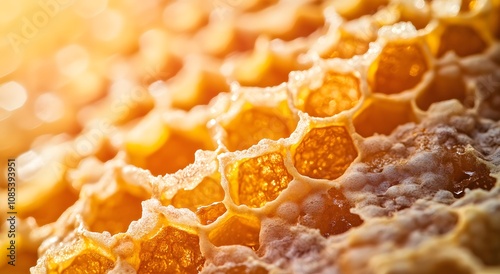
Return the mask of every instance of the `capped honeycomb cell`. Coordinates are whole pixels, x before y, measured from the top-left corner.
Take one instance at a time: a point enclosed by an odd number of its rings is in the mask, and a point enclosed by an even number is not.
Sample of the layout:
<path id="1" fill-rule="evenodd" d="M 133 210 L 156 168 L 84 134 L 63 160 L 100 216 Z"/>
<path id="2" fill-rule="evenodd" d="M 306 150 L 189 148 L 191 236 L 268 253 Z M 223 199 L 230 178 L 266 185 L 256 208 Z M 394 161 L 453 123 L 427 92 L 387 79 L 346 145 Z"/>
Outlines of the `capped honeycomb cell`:
<path id="1" fill-rule="evenodd" d="M 291 113 L 277 111 L 276 109 L 260 107 L 251 107 L 250 109 L 243 110 L 224 127 L 227 133 L 227 146 L 230 151 L 241 150 L 247 149 L 253 145 L 257 144 L 260 140 L 265 139 L 277 140 L 281 138 L 285 138 L 289 136 L 295 127 Z M 283 102 L 281 108 L 287 108 L 285 102 Z"/>
<path id="2" fill-rule="evenodd" d="M 257 217 L 251 216 L 230 215 L 216 225 L 218 226 L 210 231 L 208 236 L 211 243 L 216 246 L 237 245 L 241 245 L 249 247 L 253 249 L 258 249 L 259 245 L 260 221 Z"/>
<path id="3" fill-rule="evenodd" d="M 456 54 L 461 57 L 482 53 L 488 46 L 488 44 L 478 31 L 471 26 L 463 25 L 447 25 L 444 30 L 439 40 L 440 42 L 439 47 L 437 51 L 437 57 L 442 57 L 446 52 L 452 51 Z"/>
<path id="4" fill-rule="evenodd" d="M 413 88 L 421 82 L 423 76 L 428 69 L 429 65 L 425 54 L 422 48 L 418 43 L 412 42 L 390 42 L 385 46 L 375 62 L 370 66 L 369 73 L 369 83 L 373 92 L 387 94 L 396 94 Z M 405 59 L 400 57 L 405 55 Z"/>
<path id="5" fill-rule="evenodd" d="M 263 206 L 267 203 L 276 199 L 281 192 L 286 189 L 289 183 L 293 178 L 288 172 L 284 164 L 283 156 L 279 153 L 275 152 L 252 158 L 245 160 L 237 164 L 237 167 L 233 168 L 228 175 L 230 182 L 231 193 L 237 193 L 231 198 L 238 204 L 244 204 L 250 207 L 258 208 Z"/>
<path id="6" fill-rule="evenodd" d="M 346 128 L 342 126 L 329 126 L 331 127 L 315 128 L 311 129 L 300 142 L 295 149 L 293 158 L 295 167 L 303 175 L 318 179 L 328 179 L 332 180 L 341 176 L 358 155 L 357 150 Z"/>
<path id="7" fill-rule="evenodd" d="M 224 197 L 224 191 L 221 186 L 219 181 L 211 177 L 206 177 L 194 188 L 189 190 L 187 189 L 179 189 L 173 198 L 171 202 L 174 207 L 181 208 L 188 208 L 195 213 L 200 207 L 208 206 L 214 203 L 222 201 Z"/>
<path id="8" fill-rule="evenodd" d="M 142 242 L 139 257 L 141 261 L 137 273 L 196 273 L 200 272 L 203 266 L 205 259 L 200 251 L 199 238 L 197 235 L 169 226 L 165 226 L 153 237 Z"/>
<path id="9" fill-rule="evenodd" d="M 371 136 L 377 133 L 388 135 L 398 126 L 415 120 L 411 105 L 409 102 L 401 101 L 395 101 L 388 99 L 375 98 L 366 101 L 364 105 L 355 116 L 353 122 L 357 133 L 365 137 Z"/>
<path id="10" fill-rule="evenodd" d="M 206 206 L 202 206 L 197 209 L 196 214 L 201 224 L 206 225 L 213 223 L 215 221 L 227 211 L 227 210 L 225 206 L 222 202 L 217 202 Z"/>
<path id="11" fill-rule="evenodd" d="M 300 109 L 315 117 L 329 117 L 354 107 L 359 101 L 361 96 L 359 79 L 351 74 L 343 74 L 331 72 L 327 72 L 324 78 L 323 83 L 319 88 L 311 90 L 305 87 L 302 88 L 298 96 L 299 109 Z"/>
<path id="12" fill-rule="evenodd" d="M 354 227 L 361 225 L 364 221 L 358 215 L 350 212 L 352 205 L 345 197 L 340 189 L 335 188 L 331 188 L 327 194 L 317 195 L 311 195 L 310 198 L 305 200 L 302 211 L 299 218 L 299 223 L 306 226 L 318 229 L 323 236 L 326 237 L 343 233 Z"/>

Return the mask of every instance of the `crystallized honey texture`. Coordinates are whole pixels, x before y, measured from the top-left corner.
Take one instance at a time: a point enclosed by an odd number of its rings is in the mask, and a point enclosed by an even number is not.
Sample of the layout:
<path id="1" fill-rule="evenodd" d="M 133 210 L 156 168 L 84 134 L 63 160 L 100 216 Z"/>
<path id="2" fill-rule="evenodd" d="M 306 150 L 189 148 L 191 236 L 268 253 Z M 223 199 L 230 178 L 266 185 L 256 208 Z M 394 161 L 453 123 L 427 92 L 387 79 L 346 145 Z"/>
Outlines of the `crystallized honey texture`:
<path id="1" fill-rule="evenodd" d="M 500 0 L 358 0 L 354 1 L 210 0 L 120 1 L 4 0 L 0 4 L 0 82 L 0 157 L 3 164 L 16 159 L 15 209 L 0 201 L 0 217 L 5 221 L 16 211 L 15 227 L 7 220 L 0 228 L 0 273 L 311 273 L 500 273 Z M 0 200 L 9 202 L 8 166 L 1 164 Z"/>

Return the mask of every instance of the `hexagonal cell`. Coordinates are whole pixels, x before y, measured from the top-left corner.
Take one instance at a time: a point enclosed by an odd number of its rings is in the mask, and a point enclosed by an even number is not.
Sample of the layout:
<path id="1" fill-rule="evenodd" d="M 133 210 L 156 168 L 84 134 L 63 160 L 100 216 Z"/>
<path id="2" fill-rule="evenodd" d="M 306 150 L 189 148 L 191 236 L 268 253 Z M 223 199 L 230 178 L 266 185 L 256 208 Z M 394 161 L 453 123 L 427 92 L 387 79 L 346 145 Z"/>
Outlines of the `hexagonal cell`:
<path id="1" fill-rule="evenodd" d="M 126 232 L 131 222 L 140 219 L 142 214 L 142 209 L 141 202 L 148 197 L 130 193 L 125 190 L 118 190 L 110 196 L 103 198 L 96 195 L 90 197 L 90 211 L 83 216 L 85 222 L 88 226 L 90 231 L 99 232 L 107 231 L 112 234 Z"/>
<path id="2" fill-rule="evenodd" d="M 371 98 L 366 101 L 364 105 L 355 116 L 353 122 L 357 133 L 364 137 L 368 137 L 377 133 L 388 135 L 397 127 L 406 123 L 411 122 L 416 120 L 410 102 L 406 101 L 397 101 L 389 99 L 375 98 Z"/>
<path id="3" fill-rule="evenodd" d="M 260 220 L 253 216 L 248 215 L 243 216 L 237 215 L 230 215 L 220 222 L 217 227 L 210 231 L 208 235 L 210 242 L 216 246 L 237 245 L 241 245 L 249 247 L 256 250 L 259 246 Z"/>
<path id="4" fill-rule="evenodd" d="M 46 201 L 37 201 L 44 203 L 42 205 L 29 208 L 19 211 L 18 217 L 20 218 L 35 217 L 37 224 L 41 226 L 47 224 L 51 223 L 57 220 L 62 213 L 71 206 L 78 200 L 78 195 L 75 190 L 70 186 L 69 186 L 67 182 L 63 182 L 60 186 L 52 188 L 51 194 Z"/>
<path id="5" fill-rule="evenodd" d="M 422 29 L 426 27 L 429 23 L 432 18 L 432 15 L 430 9 L 427 5 L 423 3 L 419 0 L 413 0 L 409 1 L 401 1 L 396 3 L 397 7 L 397 10 L 399 14 L 398 22 L 411 22 L 416 29 Z"/>
<path id="6" fill-rule="evenodd" d="M 328 126 L 330 127 L 315 128 L 311 129 L 297 145 L 293 152 L 294 165 L 299 173 L 312 178 L 321 179 L 328 179 L 332 180 L 341 176 L 358 155 L 357 150 L 350 136 L 350 134 L 344 126 Z"/>
<path id="7" fill-rule="evenodd" d="M 383 6 L 387 5 L 389 1 L 385 0 L 372 0 L 374 1 L 366 0 L 345 1 L 341 0 L 333 0 L 332 4 L 337 12 L 343 17 L 347 20 L 352 20 L 360 17 L 364 15 L 369 15 L 373 14 L 383 7 Z"/>
<path id="8" fill-rule="evenodd" d="M 222 201 L 224 197 L 224 191 L 220 184 L 220 178 L 216 180 L 215 178 L 209 177 L 205 177 L 195 188 L 191 189 L 179 189 L 172 199 L 171 203 L 174 207 L 181 208 L 187 208 L 194 212 L 195 212 L 201 207 L 209 206 L 214 203 Z"/>
<path id="9" fill-rule="evenodd" d="M 340 189 L 335 188 L 331 188 L 327 194 L 313 195 L 304 201 L 299 219 L 299 223 L 306 226 L 319 229 L 321 234 L 326 237 L 343 233 L 354 227 L 361 225 L 363 222 L 359 215 L 351 213 L 352 204 L 345 197 Z"/>
<path id="10" fill-rule="evenodd" d="M 465 82 L 461 74 L 459 66 L 451 66 L 438 69 L 436 72 L 436 76 L 428 87 L 425 88 L 418 93 L 415 99 L 416 104 L 419 109 L 426 111 L 428 110 L 431 104 L 445 100 L 456 99 L 462 102 L 466 99 L 467 90 Z"/>
<path id="11" fill-rule="evenodd" d="M 167 133 L 165 137 L 158 141 L 159 147 L 149 155 L 143 156 L 136 155 L 132 152 L 133 157 L 130 158 L 132 164 L 142 168 L 147 169 L 154 175 L 164 175 L 168 173 L 173 173 L 181 169 L 194 162 L 195 158 L 195 152 L 200 149 L 205 150 L 211 150 L 215 148 L 208 142 L 209 138 L 207 132 L 200 132 L 194 131 L 193 135 L 189 135 L 189 132 L 184 132 L 172 130 Z M 145 146 L 146 142 L 140 146 Z M 204 138 L 203 133 L 207 136 Z M 151 150 L 151 148 L 147 148 L 147 150 Z M 147 139 L 150 137 L 144 137 Z"/>
<path id="12" fill-rule="evenodd" d="M 390 42 L 385 46 L 375 62 L 369 67 L 369 76 L 368 80 L 373 92 L 377 93 L 392 94 L 400 93 L 413 88 L 422 81 L 423 74 L 428 70 L 429 66 L 426 56 L 422 48 L 417 42 L 405 41 L 399 42 Z"/>
<path id="13" fill-rule="evenodd" d="M 295 128 L 296 124 L 294 119 L 285 101 L 275 108 L 265 107 L 253 107 L 251 106 L 241 111 L 224 127 L 227 133 L 227 148 L 231 151 L 246 149 L 259 142 L 260 140 L 265 139 L 277 140 L 281 138 L 289 137 Z"/>
<path id="14" fill-rule="evenodd" d="M 441 57 L 449 51 L 455 52 L 458 56 L 463 57 L 475 54 L 479 54 L 486 50 L 488 44 L 485 40 L 477 30 L 471 26 L 463 25 L 447 25 L 441 35 L 439 41 L 439 46 L 437 52 L 437 57 Z"/>
<path id="15" fill-rule="evenodd" d="M 293 178 L 288 172 L 284 164 L 282 154 L 275 152 L 241 161 L 228 170 L 227 176 L 230 183 L 230 190 L 232 198 L 237 205 L 244 204 L 250 207 L 257 208 L 264 206 L 268 202 L 272 201 L 277 198 L 280 193 L 285 189 Z"/>
<path id="16" fill-rule="evenodd" d="M 111 254 L 110 250 L 101 243 L 98 243 L 91 239 L 82 236 L 78 236 L 60 243 L 60 244 L 53 248 L 48 250 L 44 255 L 44 259 L 42 263 L 37 265 L 34 272 L 59 273 L 63 273 L 67 274 L 74 273 L 106 273 L 115 267 L 116 257 Z"/>
<path id="17" fill-rule="evenodd" d="M 363 38 L 355 34 L 350 33 L 344 30 L 340 29 L 339 32 L 340 37 L 336 44 L 326 51 L 320 55 L 321 57 L 326 59 L 331 58 L 336 58 L 349 59 L 357 55 L 361 55 L 367 52 L 369 47 L 369 43 L 374 40 Z"/>
<path id="18" fill-rule="evenodd" d="M 227 211 L 226 207 L 225 206 L 222 202 L 217 202 L 210 205 L 199 207 L 196 212 L 196 214 L 201 224 L 206 225 L 210 224 L 214 222 Z"/>
<path id="19" fill-rule="evenodd" d="M 299 63 L 296 57 L 301 52 L 283 52 L 280 47 L 273 47 L 271 43 L 264 39 L 256 40 L 255 48 L 253 52 L 242 55 L 235 62 L 231 77 L 238 81 L 242 86 L 251 87 L 268 87 L 280 85 L 288 80 L 288 76 L 291 71 L 306 69 L 306 65 Z"/>
<path id="20" fill-rule="evenodd" d="M 62 274 L 83 273 L 106 273 L 111 270 L 114 266 L 114 262 L 110 259 L 96 252 L 90 252 L 84 253 L 78 255 L 73 259 L 72 263 L 61 272 Z"/>
<path id="21" fill-rule="evenodd" d="M 352 108 L 357 104 L 361 97 L 360 86 L 359 79 L 351 74 L 344 74 L 333 72 L 327 72 L 323 79 L 323 83 L 318 89 L 310 89 L 306 87 L 300 88 L 297 98 L 294 100 L 297 108 L 308 113 L 310 115 L 316 117 L 329 117 Z"/>
<path id="22" fill-rule="evenodd" d="M 205 259 L 200 250 L 199 239 L 198 235 L 194 234 L 169 226 L 164 226 L 157 234 L 141 243 L 141 247 L 139 255 L 140 263 L 137 273 L 199 273 L 203 266 Z"/>
<path id="23" fill-rule="evenodd" d="M 172 94 L 172 103 L 173 107 L 185 110 L 189 110 L 195 106 L 200 105 L 205 105 L 209 103 L 211 99 L 221 92 L 229 91 L 229 87 L 224 77 L 214 69 L 201 68 L 201 63 L 208 63 L 194 59 L 187 61 L 195 64 L 188 64 L 173 78 L 169 81 L 169 93 Z"/>

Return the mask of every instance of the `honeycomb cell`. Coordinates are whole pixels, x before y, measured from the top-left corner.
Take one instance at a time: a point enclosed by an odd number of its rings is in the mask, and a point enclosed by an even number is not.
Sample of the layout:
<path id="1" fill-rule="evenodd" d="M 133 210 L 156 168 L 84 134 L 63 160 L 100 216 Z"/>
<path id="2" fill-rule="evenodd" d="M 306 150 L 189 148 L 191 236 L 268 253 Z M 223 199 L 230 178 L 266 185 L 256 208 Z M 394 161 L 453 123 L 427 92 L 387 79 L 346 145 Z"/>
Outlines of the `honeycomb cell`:
<path id="1" fill-rule="evenodd" d="M 320 201 L 316 201 L 322 205 L 318 207 L 314 207 L 315 210 L 307 210 L 307 212 L 303 210 L 299 218 L 299 223 L 306 226 L 319 229 L 321 234 L 326 237 L 343 233 L 354 227 L 361 225 L 364 221 L 358 215 L 350 212 L 352 205 L 345 197 L 340 189 L 335 188 L 331 188 L 327 194 L 324 194 L 319 197 Z"/>
<path id="2" fill-rule="evenodd" d="M 199 243 L 199 236 L 186 232 L 170 226 L 165 226 L 155 236 L 141 243 L 141 249 L 139 254 L 140 262 L 139 268 L 137 272 L 140 274 L 145 273 L 199 273 L 203 266 L 205 259 L 201 253 Z"/>
<path id="3" fill-rule="evenodd" d="M 270 272 L 264 268 L 261 266 L 257 266 L 249 267 L 245 265 L 238 265 L 233 267 L 232 267 L 225 269 L 224 268 L 224 273 L 231 274 L 266 274 Z"/>
<path id="4" fill-rule="evenodd" d="M 294 164 L 299 173 L 312 178 L 333 180 L 341 176 L 358 155 L 357 151 L 349 134 L 345 127 L 341 126 L 330 126 L 332 127 L 314 128 L 308 132 L 304 138 L 296 148 L 294 156 Z"/>
<path id="5" fill-rule="evenodd" d="M 142 197 L 132 194 L 127 191 L 121 190 L 103 200 L 94 197 L 91 208 L 91 212 L 84 216 L 84 220 L 88 225 L 90 230 L 96 232 L 102 232 L 107 231 L 113 234 L 119 233 L 127 231 L 128 227 L 131 222 L 139 219 L 142 214 L 142 209 L 141 202 L 147 197 Z"/>
<path id="6" fill-rule="evenodd" d="M 249 247 L 256 250 L 259 246 L 260 220 L 252 216 L 245 216 L 233 215 L 224 220 L 214 229 L 208 235 L 210 242 L 216 246 L 237 245 L 241 245 Z"/>
<path id="7" fill-rule="evenodd" d="M 196 214 L 201 224 L 206 225 L 213 223 L 215 221 L 227 211 L 227 210 L 225 206 L 222 202 L 217 202 L 210 205 L 206 206 L 199 207 L 196 212 Z"/>
<path id="8" fill-rule="evenodd" d="M 474 10 L 477 5 L 477 0 L 462 0 L 461 3 L 460 11 L 463 12 L 468 12 Z"/>
<path id="9" fill-rule="evenodd" d="M 255 107 L 241 112 L 225 127 L 227 134 L 227 148 L 231 151 L 247 149 L 261 140 L 266 139 L 276 140 L 288 137 L 294 129 L 294 125 L 291 124 L 292 117 L 287 117 L 273 109 L 261 107 Z"/>
<path id="10" fill-rule="evenodd" d="M 209 71 L 202 71 L 187 65 L 184 70 L 179 73 L 173 80 L 169 90 L 172 94 L 173 107 L 185 110 L 189 110 L 195 106 L 208 104 L 210 100 L 221 92 L 228 91 L 229 87 L 224 77 L 215 72 Z"/>
<path id="11" fill-rule="evenodd" d="M 214 147 L 201 140 L 193 138 L 179 132 L 172 131 L 165 142 L 153 153 L 145 157 L 136 157 L 131 159 L 131 163 L 139 167 L 149 170 L 153 175 L 164 175 L 168 173 L 173 173 L 181 169 L 194 162 L 195 158 L 195 152 L 199 149 L 210 150 Z M 198 137 L 201 135 L 195 136 L 193 137 Z"/>
<path id="12" fill-rule="evenodd" d="M 438 102 L 452 99 L 456 99 L 464 103 L 466 96 L 467 91 L 466 84 L 459 71 L 459 68 L 452 68 L 450 69 L 443 69 L 437 72 L 438 76 L 432 82 L 430 86 L 424 89 L 417 95 L 416 99 L 416 103 L 419 109 L 426 111 L 428 110 L 431 104 Z"/>
<path id="13" fill-rule="evenodd" d="M 361 55 L 367 52 L 369 47 L 369 43 L 370 41 L 365 39 L 359 38 L 354 35 L 347 32 L 340 30 L 340 38 L 336 44 L 330 49 L 322 55 L 322 58 L 328 59 L 329 58 L 334 58 L 349 59 L 357 55 Z"/>
<path id="14" fill-rule="evenodd" d="M 296 70 L 306 69 L 306 65 L 298 62 L 295 57 L 290 56 L 299 53 L 287 52 L 282 52 L 272 49 L 268 41 L 263 40 L 256 40 L 255 50 L 250 54 L 243 55 L 237 63 L 233 72 L 232 72 L 234 79 L 239 82 L 241 86 L 252 87 L 268 87 L 280 85 L 288 80 L 288 76 L 291 71 Z"/>
<path id="15" fill-rule="evenodd" d="M 456 54 L 461 57 L 482 53 L 488 46 L 486 42 L 476 30 L 472 27 L 464 25 L 449 25 L 445 27 L 445 31 L 441 34 L 439 47 L 437 53 L 437 57 L 441 57 L 449 51 L 453 51 Z"/>
<path id="16" fill-rule="evenodd" d="M 328 117 L 350 109 L 356 105 L 361 96 L 359 84 L 359 79 L 352 75 L 332 73 L 328 73 L 324 79 L 323 85 L 317 89 L 309 91 L 305 103 L 304 110 L 312 116 L 319 117 Z"/>
<path id="17" fill-rule="evenodd" d="M 383 49 L 375 63 L 371 65 L 369 82 L 373 92 L 377 93 L 392 94 L 396 94 L 415 87 L 421 81 L 424 74 L 428 69 L 429 66 L 422 48 L 416 43 L 403 42 L 399 43 L 391 42 L 386 45 Z"/>
<path id="18" fill-rule="evenodd" d="M 448 150 L 443 162 L 452 164 L 453 171 L 450 175 L 450 183 L 448 187 L 448 190 L 453 193 L 455 198 L 459 198 L 465 196 L 465 189 L 479 189 L 490 190 L 496 185 L 496 179 L 490 176 L 490 171 L 486 165 L 487 164 L 482 163 L 471 153 L 467 151 L 460 145 Z"/>
<path id="19" fill-rule="evenodd" d="M 384 0 L 362 0 L 350 1 L 336 0 L 332 2 L 332 3 L 338 13 L 347 20 L 352 20 L 361 17 L 365 15 L 372 15 L 388 3 L 390 1 Z"/>
<path id="20" fill-rule="evenodd" d="M 210 205 L 216 202 L 220 202 L 224 197 L 224 191 L 221 186 L 219 182 L 214 179 L 210 177 L 206 177 L 193 189 L 189 190 L 183 189 L 179 189 L 173 198 L 171 202 L 174 207 L 181 208 L 187 208 L 194 212 L 196 212 L 199 207 L 206 206 Z"/>
<path id="21" fill-rule="evenodd" d="M 75 257 L 70 266 L 69 266 L 60 273 L 65 274 L 82 273 L 80 274 L 88 273 L 97 274 L 106 273 L 114 267 L 114 262 L 110 259 L 98 253 L 92 252 L 81 254 Z"/>
<path id="22" fill-rule="evenodd" d="M 67 184 L 59 189 L 55 188 L 48 199 L 44 204 L 46 206 L 33 208 L 32 210 L 25 210 L 19 211 L 19 217 L 21 218 L 34 217 L 36 220 L 38 225 L 43 225 L 54 222 L 66 209 L 74 204 L 78 199 L 78 195 L 74 192 L 76 191 Z"/>
<path id="23" fill-rule="evenodd" d="M 409 102 L 399 102 L 383 99 L 376 99 L 374 100 L 368 100 L 359 113 L 356 114 L 353 121 L 357 134 L 358 133 L 364 137 L 368 137 L 377 133 L 388 135 L 398 126 L 410 122 L 414 121 L 414 115 L 411 106 Z"/>
<path id="24" fill-rule="evenodd" d="M 271 153 L 246 160 L 239 164 L 237 168 L 237 177 L 229 179 L 232 187 L 231 192 L 237 189 L 237 196 L 232 198 L 239 204 L 244 204 L 256 208 L 264 206 L 268 202 L 272 201 L 277 198 L 280 193 L 285 189 L 293 178 L 288 172 L 283 162 L 283 156 L 279 153 Z"/>
<path id="25" fill-rule="evenodd" d="M 146 156 L 151 154 L 162 146 L 162 145 L 169 136 L 169 131 L 162 121 L 160 115 L 150 115 L 143 119 L 131 130 L 127 134 L 125 138 L 125 148 L 130 154 L 140 156 Z"/>

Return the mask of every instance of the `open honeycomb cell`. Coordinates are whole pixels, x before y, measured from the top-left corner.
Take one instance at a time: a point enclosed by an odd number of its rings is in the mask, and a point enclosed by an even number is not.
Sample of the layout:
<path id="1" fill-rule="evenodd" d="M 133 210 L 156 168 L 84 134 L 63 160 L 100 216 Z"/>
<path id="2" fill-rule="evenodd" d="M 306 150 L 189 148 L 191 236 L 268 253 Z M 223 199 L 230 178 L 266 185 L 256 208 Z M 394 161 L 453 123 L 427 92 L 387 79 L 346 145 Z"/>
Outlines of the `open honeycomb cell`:
<path id="1" fill-rule="evenodd" d="M 322 57 L 326 59 L 331 58 L 336 58 L 349 59 L 357 55 L 361 55 L 367 52 L 369 48 L 369 44 L 370 40 L 365 39 L 357 37 L 354 35 L 348 32 L 340 30 L 340 37 L 336 44 L 333 47 L 322 54 Z"/>
<path id="2" fill-rule="evenodd" d="M 230 172 L 238 174 L 236 176 L 229 174 L 232 178 L 230 183 L 232 188 L 237 189 L 237 195 L 233 198 L 237 204 L 244 204 L 250 207 L 263 207 L 266 203 L 275 200 L 281 192 L 286 189 L 289 183 L 293 178 L 288 172 L 283 161 L 283 156 L 279 153 L 272 153 L 245 160 L 238 164 L 237 171 L 233 170 Z"/>
<path id="3" fill-rule="evenodd" d="M 95 274 L 106 273 L 114 267 L 114 262 L 110 259 L 100 254 L 94 252 L 81 254 L 75 257 L 70 265 L 61 272 L 62 274 L 83 273 L 90 273 Z"/>
<path id="4" fill-rule="evenodd" d="M 113 234 L 124 232 L 127 230 L 131 222 L 140 219 L 142 212 L 141 202 L 146 198 L 142 196 L 135 195 L 127 191 L 122 190 L 117 192 L 103 200 L 96 197 L 93 201 L 91 208 L 92 213 L 86 216 L 85 215 L 85 220 L 88 225 L 90 230 L 96 232 L 102 232 L 107 231 Z"/>
<path id="5" fill-rule="evenodd" d="M 181 189 L 177 191 L 171 202 L 174 207 L 181 208 L 188 208 L 192 211 L 197 211 L 201 207 L 208 206 L 214 203 L 222 201 L 224 197 L 224 191 L 221 186 L 219 181 L 217 181 L 213 178 L 209 177 L 205 177 L 194 189 L 189 190 L 185 189 Z"/>
<path id="6" fill-rule="evenodd" d="M 47 203 L 52 206 L 46 208 L 32 211 L 33 210 L 26 210 L 20 211 L 20 216 L 21 218 L 30 216 L 36 218 L 38 224 L 42 225 L 46 224 L 51 223 L 57 220 L 60 215 L 69 207 L 75 203 L 79 199 L 75 192 L 76 191 L 69 186 L 65 186 L 64 188 L 58 191 L 53 192 L 54 196 L 48 199 L 51 201 Z M 65 197 L 65 199 L 59 199 L 56 197 Z"/>
<path id="7" fill-rule="evenodd" d="M 467 93 L 467 89 L 466 84 L 460 73 L 459 68 L 451 67 L 449 68 L 445 68 L 437 71 L 440 77 L 436 77 L 431 83 L 430 86 L 423 89 L 416 97 L 416 103 L 419 109 L 427 111 L 431 104 L 438 102 L 452 99 L 456 99 L 464 103 Z"/>
<path id="8" fill-rule="evenodd" d="M 357 150 L 346 128 L 342 126 L 329 126 L 331 127 L 315 128 L 311 129 L 299 143 L 295 150 L 294 157 L 294 164 L 298 171 L 303 175 L 318 179 L 328 179 L 332 180 L 341 176 L 358 155 Z"/>
<path id="9" fill-rule="evenodd" d="M 374 75 L 370 79 L 370 85 L 373 92 L 387 94 L 396 94 L 413 88 L 420 83 L 424 74 L 428 70 L 429 65 L 423 50 L 419 44 L 408 42 L 389 42 L 383 49 L 376 61 L 370 66 L 370 74 Z M 405 59 L 400 57 L 405 55 Z"/>
<path id="10" fill-rule="evenodd" d="M 215 221 L 227 211 L 226 207 L 225 207 L 224 203 L 221 202 L 217 202 L 210 205 L 199 207 L 196 212 L 196 214 L 201 224 L 206 225 L 213 223 Z"/>
<path id="11" fill-rule="evenodd" d="M 346 74 L 328 73 L 324 78 L 323 85 L 317 89 L 308 91 L 307 97 L 305 100 L 304 109 L 309 115 L 317 117 L 329 117 L 354 107 L 360 99 L 361 95 L 358 78 L 352 75 Z"/>
<path id="12" fill-rule="evenodd" d="M 199 240 L 198 236 L 170 226 L 165 226 L 155 236 L 141 243 L 141 249 L 139 255 L 141 262 L 136 273 L 197 273 L 202 269 L 205 259 L 200 251 Z"/>
<path id="13" fill-rule="evenodd" d="M 142 168 L 147 169 L 154 175 L 163 175 L 175 172 L 180 169 L 181 169 L 194 162 L 195 159 L 194 154 L 198 149 L 208 149 L 212 148 L 210 144 L 202 140 L 196 139 L 200 135 L 194 137 L 188 136 L 184 133 L 172 131 L 168 136 L 163 144 L 155 151 L 145 157 L 136 157 L 132 159 L 132 163 Z"/>
<path id="14" fill-rule="evenodd" d="M 210 231 L 208 237 L 211 243 L 216 246 L 239 245 L 247 246 L 255 250 L 259 248 L 260 220 L 253 216 L 248 216 L 230 215 L 216 225 L 218 226 Z"/>
<path id="15" fill-rule="evenodd" d="M 285 138 L 289 136 L 294 129 L 291 116 L 286 116 L 270 108 L 264 108 L 254 107 L 249 109 L 241 111 L 225 128 L 227 133 L 227 146 L 230 151 L 241 150 L 247 149 L 253 145 L 257 144 L 260 140 L 265 139 L 277 140 L 281 138 Z"/>
<path id="16" fill-rule="evenodd" d="M 488 44 L 480 34 L 473 27 L 465 25 L 447 25 L 444 31 L 441 35 L 439 47 L 437 53 L 437 57 L 442 57 L 446 52 L 452 51 L 456 54 L 461 57 L 470 56 L 468 55 L 478 54 L 486 50 Z"/>
<path id="17" fill-rule="evenodd" d="M 372 99 L 366 101 L 364 105 L 355 116 L 353 122 L 357 133 L 365 137 L 371 136 L 377 133 L 388 135 L 397 127 L 406 123 L 414 121 L 414 115 L 411 106 L 409 102 L 401 102 L 384 99 L 378 99 L 370 100 Z"/>

